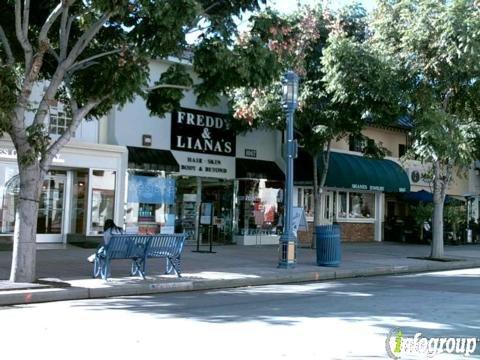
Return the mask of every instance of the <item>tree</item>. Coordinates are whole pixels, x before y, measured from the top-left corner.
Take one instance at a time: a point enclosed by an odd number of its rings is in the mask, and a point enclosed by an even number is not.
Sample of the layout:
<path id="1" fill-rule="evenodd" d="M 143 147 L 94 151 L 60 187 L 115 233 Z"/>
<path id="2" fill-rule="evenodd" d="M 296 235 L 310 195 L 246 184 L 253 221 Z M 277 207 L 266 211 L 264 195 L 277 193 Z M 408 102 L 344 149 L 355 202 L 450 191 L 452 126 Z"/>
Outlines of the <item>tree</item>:
<path id="1" fill-rule="evenodd" d="M 258 16 L 262 19 L 253 30 L 264 34 L 261 38 L 267 41 L 269 47 L 277 56 L 277 60 L 283 71 L 293 69 L 300 75 L 299 104 L 295 118 L 295 130 L 299 138 L 301 147 L 310 154 L 313 160 L 314 212 L 314 225 L 321 225 L 321 215 L 320 208 L 322 191 L 327 176 L 331 144 L 335 140 L 350 134 L 360 135 L 361 130 L 369 123 L 390 120 L 385 116 L 379 116 L 380 106 L 370 106 L 374 102 L 391 105 L 390 95 L 392 90 L 388 82 L 382 81 L 388 77 L 382 77 L 379 81 L 374 75 L 380 65 L 378 59 L 365 51 L 362 44 L 368 37 L 368 30 L 366 24 L 366 12 L 359 4 L 345 7 L 336 13 L 331 13 L 326 9 L 305 7 L 291 16 L 281 17 L 277 13 L 269 11 Z M 253 88 L 249 87 L 235 89 L 232 98 L 234 117 L 240 120 L 246 129 L 261 127 L 284 129 L 284 117 L 281 105 L 281 84 L 278 78 L 265 86 Z M 375 91 L 365 91 L 362 99 L 342 95 L 336 88 L 336 77 L 341 75 L 341 69 L 350 67 L 352 63 L 350 56 L 354 56 L 356 60 L 363 59 L 363 64 L 368 62 L 371 70 L 367 73 L 356 74 L 367 80 L 365 87 L 373 87 L 381 89 L 382 96 L 370 97 Z M 351 45 L 351 52 L 345 53 L 345 44 Z"/>
<path id="2" fill-rule="evenodd" d="M 432 175 L 434 206 L 431 257 L 440 259 L 443 255 L 443 210 L 446 191 L 456 170 L 461 173 L 470 165 L 476 154 L 478 141 L 479 106 L 478 101 L 480 86 L 479 80 L 480 66 L 478 62 L 480 47 L 480 10 L 478 2 L 467 0 L 446 1 L 428 0 L 380 0 L 371 25 L 372 37 L 364 44 L 367 51 L 379 60 L 387 71 L 374 72 L 369 75 L 384 79 L 391 84 L 392 93 L 389 100 L 398 112 L 396 116 L 407 116 L 413 120 L 414 128 L 411 134 L 413 142 L 411 153 L 415 158 L 432 166 Z M 336 81 L 334 92 L 336 96 L 363 101 L 364 85 L 372 82 L 357 75 L 372 70 L 369 64 L 359 58 L 352 60 L 352 64 L 331 78 Z M 383 96 L 381 88 L 368 87 L 372 97 Z M 338 53 L 333 56 L 338 59 Z"/>
<path id="3" fill-rule="evenodd" d="M 202 0 L 47 0 L 42 1 L 18 0 L 4 0 L 0 4 L 0 130 L 9 135 L 17 151 L 20 183 L 19 201 L 15 225 L 13 255 L 10 281 L 31 282 L 35 280 L 36 256 L 36 225 L 41 184 L 48 171 L 54 157 L 69 140 L 82 120 L 104 116 L 115 105 L 122 105 L 138 96 L 148 97 L 148 103 L 154 113 L 162 113 L 176 107 L 183 90 L 194 87 L 202 104 L 218 100 L 218 93 L 241 82 L 249 83 L 261 82 L 263 77 L 250 70 L 256 69 L 255 60 L 268 62 L 269 53 L 253 38 L 240 48 L 234 45 L 237 17 L 248 11 L 256 11 L 264 0 L 230 0 L 224 1 Z M 148 94 L 149 76 L 149 59 L 181 55 L 186 51 L 192 51 L 195 67 L 204 80 L 194 84 L 183 66 L 173 66 L 157 80 L 155 89 Z M 61 136 L 52 140 L 48 134 L 48 109 L 56 100 L 65 103 L 72 118 L 71 124 Z M 199 34 L 193 44 L 187 44 L 185 36 L 190 33 Z M 225 69 L 231 72 L 217 79 L 215 69 Z M 42 88 L 40 99 L 34 98 L 31 93 Z M 241 59 L 253 53 L 257 56 L 245 62 Z M 270 67 L 265 72 L 276 70 Z"/>
<path id="4" fill-rule="evenodd" d="M 440 258 L 444 255 L 443 242 L 443 209 L 446 192 L 456 169 L 460 172 L 469 167 L 475 156 L 475 140 L 478 134 L 480 84 L 478 80 L 480 73 L 478 58 L 480 54 L 480 8 L 478 2 L 467 0 L 444 1 L 428 0 L 380 0 L 372 26 L 374 34 L 371 45 L 394 65 L 396 76 L 392 81 L 398 84 L 404 95 L 403 99 L 408 115 L 414 120 L 413 143 L 412 151 L 418 160 L 432 164 L 434 209 L 433 220 L 433 237 L 431 253 L 432 258 Z"/>

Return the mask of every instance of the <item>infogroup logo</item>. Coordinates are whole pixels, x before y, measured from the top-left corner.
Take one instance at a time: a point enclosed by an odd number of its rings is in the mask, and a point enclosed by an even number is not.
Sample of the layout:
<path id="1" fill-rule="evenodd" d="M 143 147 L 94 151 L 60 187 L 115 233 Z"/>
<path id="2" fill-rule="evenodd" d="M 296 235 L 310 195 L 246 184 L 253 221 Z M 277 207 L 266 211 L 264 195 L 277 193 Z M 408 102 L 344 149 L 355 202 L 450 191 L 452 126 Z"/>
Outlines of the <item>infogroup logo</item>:
<path id="1" fill-rule="evenodd" d="M 395 328 L 388 333 L 385 344 L 388 356 L 393 359 L 401 359 L 404 355 L 409 357 L 416 355 L 426 356 L 431 358 L 439 354 L 444 353 L 462 355 L 467 358 L 476 351 L 477 344 L 480 340 L 475 337 L 427 337 L 423 336 L 420 332 L 411 337 L 407 337 L 401 329 Z"/>

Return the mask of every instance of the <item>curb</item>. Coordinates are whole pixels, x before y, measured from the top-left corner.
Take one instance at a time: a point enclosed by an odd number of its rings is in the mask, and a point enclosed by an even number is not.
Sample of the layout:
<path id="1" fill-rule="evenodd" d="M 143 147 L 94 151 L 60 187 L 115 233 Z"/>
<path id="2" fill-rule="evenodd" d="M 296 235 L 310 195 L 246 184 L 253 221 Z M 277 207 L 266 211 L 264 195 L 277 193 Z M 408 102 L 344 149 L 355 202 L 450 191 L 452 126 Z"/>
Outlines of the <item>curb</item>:
<path id="1" fill-rule="evenodd" d="M 209 280 L 197 280 L 141 283 L 127 284 L 113 284 L 109 286 L 96 288 L 82 287 L 43 288 L 39 289 L 9 290 L 0 292 L 0 306 L 22 305 L 35 303 L 59 301 L 93 299 L 122 296 L 147 295 L 165 293 L 213 290 L 253 286 L 311 282 L 352 278 L 407 274 L 475 268 L 480 267 L 480 260 L 460 261 L 406 266 L 378 266 L 361 270 L 347 270 L 341 269 L 326 272 L 314 271 L 271 275 L 254 278 Z"/>

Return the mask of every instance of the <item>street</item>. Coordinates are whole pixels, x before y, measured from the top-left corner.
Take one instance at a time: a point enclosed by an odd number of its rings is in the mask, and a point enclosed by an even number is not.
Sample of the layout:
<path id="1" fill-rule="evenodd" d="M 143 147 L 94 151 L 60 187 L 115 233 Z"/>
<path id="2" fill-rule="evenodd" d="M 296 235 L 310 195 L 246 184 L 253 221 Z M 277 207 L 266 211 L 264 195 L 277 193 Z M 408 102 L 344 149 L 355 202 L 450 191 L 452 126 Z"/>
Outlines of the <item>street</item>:
<path id="1" fill-rule="evenodd" d="M 388 358 L 386 347 L 387 333 L 399 328 L 406 337 L 421 331 L 423 337 L 480 338 L 480 269 L 471 269 L 412 275 L 377 277 L 303 284 L 268 286 L 222 290 L 78 301 L 69 301 L 0 308 L 1 329 L 0 334 L 2 359 L 34 358 L 39 359 L 173 359 L 350 359 Z M 460 358 L 464 355 L 444 353 L 433 358 Z M 478 345 L 470 358 L 480 358 L 480 342 Z"/>

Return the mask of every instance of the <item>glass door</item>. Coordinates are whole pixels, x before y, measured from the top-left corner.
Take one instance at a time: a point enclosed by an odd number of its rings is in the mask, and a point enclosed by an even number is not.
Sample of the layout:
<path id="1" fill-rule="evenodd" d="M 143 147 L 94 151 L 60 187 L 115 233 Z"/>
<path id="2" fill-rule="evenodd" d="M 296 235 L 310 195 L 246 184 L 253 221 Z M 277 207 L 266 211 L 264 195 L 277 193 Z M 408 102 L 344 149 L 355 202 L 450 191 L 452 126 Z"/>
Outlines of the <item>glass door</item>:
<path id="1" fill-rule="evenodd" d="M 37 224 L 37 242 L 41 243 L 50 242 L 60 243 L 63 242 L 64 217 L 65 207 L 66 176 L 66 172 L 62 171 L 53 171 L 49 173 L 44 181 L 40 197 Z"/>

